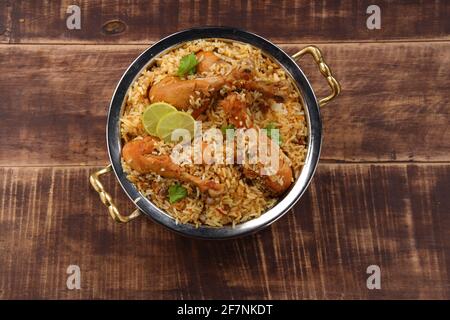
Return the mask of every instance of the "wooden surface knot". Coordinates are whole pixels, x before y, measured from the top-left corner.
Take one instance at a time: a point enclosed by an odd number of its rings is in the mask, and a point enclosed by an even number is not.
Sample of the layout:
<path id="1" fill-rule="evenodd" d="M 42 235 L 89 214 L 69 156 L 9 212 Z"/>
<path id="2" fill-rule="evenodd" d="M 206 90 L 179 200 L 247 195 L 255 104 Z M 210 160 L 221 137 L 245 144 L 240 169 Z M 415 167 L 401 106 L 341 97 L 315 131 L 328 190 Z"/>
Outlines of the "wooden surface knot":
<path id="1" fill-rule="evenodd" d="M 122 21 L 117 19 L 118 20 L 111 20 L 107 22 L 102 26 L 102 30 L 104 34 L 109 35 L 114 35 L 122 33 L 126 30 L 127 25 Z"/>

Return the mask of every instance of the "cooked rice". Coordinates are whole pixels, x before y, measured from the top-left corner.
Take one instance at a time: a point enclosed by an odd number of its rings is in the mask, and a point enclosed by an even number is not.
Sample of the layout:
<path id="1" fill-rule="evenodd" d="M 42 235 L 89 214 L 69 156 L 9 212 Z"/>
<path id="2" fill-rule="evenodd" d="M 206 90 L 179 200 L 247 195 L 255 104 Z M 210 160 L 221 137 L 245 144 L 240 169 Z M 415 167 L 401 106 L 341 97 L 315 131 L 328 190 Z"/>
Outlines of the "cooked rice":
<path id="1" fill-rule="evenodd" d="M 281 148 L 291 161 L 295 177 L 299 176 L 306 156 L 307 148 L 306 144 L 308 132 L 303 109 L 302 99 L 293 81 L 279 65 L 256 48 L 239 42 L 226 42 L 219 40 L 195 40 L 187 43 L 157 58 L 155 63 L 142 73 L 130 88 L 121 120 L 121 138 L 124 143 L 147 135 L 141 122 L 141 116 L 145 108 L 150 102 L 147 96 L 148 88 L 169 75 L 175 75 L 182 57 L 193 52 L 214 50 L 216 54 L 230 64 L 214 64 L 210 70 L 200 75 L 190 75 L 186 78 L 227 75 L 234 66 L 242 63 L 243 59 L 250 59 L 255 65 L 256 79 L 273 82 L 285 81 L 289 83 L 289 99 L 281 103 L 273 104 L 264 115 L 256 106 L 250 108 L 255 128 L 263 128 L 271 122 L 277 122 L 282 140 Z M 226 186 L 226 191 L 221 197 L 212 199 L 206 194 L 202 194 L 193 184 L 181 183 L 188 191 L 188 197 L 174 204 L 169 203 L 167 192 L 168 188 L 177 181 L 162 177 L 157 174 L 142 174 L 132 169 L 122 160 L 123 167 L 129 180 L 136 185 L 141 193 L 179 222 L 218 227 L 229 224 L 235 225 L 258 217 L 277 203 L 279 199 L 271 195 L 255 180 L 244 178 L 239 165 L 216 164 L 212 165 L 186 165 L 186 171 L 194 175 L 222 183 Z M 203 130 L 213 127 L 220 128 L 227 123 L 222 109 L 214 106 L 206 111 L 206 116 L 203 120 Z M 159 141 L 156 150 L 156 154 L 169 154 L 175 144 Z M 202 105 L 201 96 L 197 94 L 191 97 L 192 110 Z M 261 94 L 255 91 L 249 92 L 242 90 L 241 95 L 250 94 L 255 102 L 262 98 Z M 234 88 L 223 87 L 220 94 L 224 94 Z"/>

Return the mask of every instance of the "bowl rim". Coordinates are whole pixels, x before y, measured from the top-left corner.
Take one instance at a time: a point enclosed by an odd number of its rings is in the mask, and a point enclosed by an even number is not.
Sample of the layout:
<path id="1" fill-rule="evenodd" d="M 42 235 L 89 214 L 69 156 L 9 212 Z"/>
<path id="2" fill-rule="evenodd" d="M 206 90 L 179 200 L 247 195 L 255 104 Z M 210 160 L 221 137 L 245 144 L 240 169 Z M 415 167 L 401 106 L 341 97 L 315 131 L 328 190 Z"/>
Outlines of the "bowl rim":
<path id="1" fill-rule="evenodd" d="M 319 160 L 322 141 L 322 126 L 319 105 L 311 85 L 304 73 L 292 58 L 280 48 L 267 39 L 253 33 L 232 27 L 196 27 L 174 33 L 158 41 L 146 49 L 131 63 L 118 82 L 109 105 L 106 129 L 106 137 L 108 154 L 114 173 L 122 188 L 133 203 L 147 216 L 175 232 L 190 237 L 204 239 L 227 239 L 239 237 L 256 232 L 270 225 L 288 212 L 301 197 L 308 187 L 317 166 Z M 249 44 L 260 49 L 265 53 L 269 55 L 289 73 L 295 82 L 303 98 L 308 129 L 308 149 L 305 163 L 299 176 L 289 190 L 277 204 L 257 218 L 232 226 L 217 227 L 201 226 L 197 227 L 191 224 L 177 223 L 175 219 L 160 209 L 147 198 L 140 193 L 134 185 L 127 179 L 122 167 L 121 158 L 120 118 L 128 89 L 145 68 L 157 57 L 163 53 L 169 51 L 185 42 L 200 39 L 209 39 L 215 38 L 238 41 Z"/>

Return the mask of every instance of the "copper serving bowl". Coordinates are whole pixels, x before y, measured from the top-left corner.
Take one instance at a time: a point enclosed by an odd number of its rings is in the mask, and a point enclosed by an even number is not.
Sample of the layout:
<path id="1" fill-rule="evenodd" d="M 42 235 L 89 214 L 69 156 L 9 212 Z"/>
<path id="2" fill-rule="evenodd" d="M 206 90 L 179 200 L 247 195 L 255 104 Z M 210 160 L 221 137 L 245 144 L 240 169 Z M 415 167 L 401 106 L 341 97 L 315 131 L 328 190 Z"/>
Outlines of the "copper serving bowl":
<path id="1" fill-rule="evenodd" d="M 102 202 L 106 205 L 111 216 L 117 222 L 126 223 L 143 214 L 174 231 L 187 236 L 209 239 L 222 239 L 238 237 L 252 233 L 267 227 L 288 212 L 304 193 L 312 178 L 319 160 L 322 136 L 322 130 L 319 106 L 323 106 L 338 95 L 340 91 L 340 86 L 337 80 L 333 77 L 330 69 L 324 61 L 320 50 L 314 46 L 309 46 L 290 56 L 277 46 L 264 38 L 252 33 L 234 28 L 220 27 L 201 27 L 174 33 L 156 43 L 144 51 L 127 69 L 118 83 L 110 104 L 106 129 L 107 144 L 110 162 L 106 167 L 90 175 L 90 183 L 99 194 Z M 259 49 L 265 54 L 280 64 L 292 78 L 303 98 L 305 115 L 308 128 L 308 148 L 305 162 L 300 175 L 278 203 L 259 217 L 235 226 L 213 227 L 177 223 L 175 219 L 152 203 L 149 199 L 142 195 L 138 190 L 126 177 L 121 164 L 121 157 L 120 120 L 128 90 L 143 70 L 153 63 L 154 59 L 179 46 L 188 41 L 211 38 L 216 39 L 237 41 L 249 44 Z M 302 70 L 295 61 L 306 54 L 311 54 L 318 66 L 320 71 L 327 81 L 332 91 L 330 95 L 318 101 L 310 84 Z M 127 216 L 120 214 L 111 197 L 105 190 L 99 179 L 100 175 L 113 171 L 125 192 L 137 208 L 133 213 Z"/>

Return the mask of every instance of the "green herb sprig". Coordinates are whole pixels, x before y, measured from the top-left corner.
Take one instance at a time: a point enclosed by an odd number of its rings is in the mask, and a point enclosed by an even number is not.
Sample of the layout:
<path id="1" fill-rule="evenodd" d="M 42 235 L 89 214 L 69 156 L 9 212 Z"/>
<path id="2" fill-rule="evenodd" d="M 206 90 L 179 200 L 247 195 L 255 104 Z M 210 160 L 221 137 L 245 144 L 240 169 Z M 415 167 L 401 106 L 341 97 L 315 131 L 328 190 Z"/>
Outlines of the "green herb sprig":
<path id="1" fill-rule="evenodd" d="M 273 132 L 273 130 L 278 130 L 277 127 L 276 123 L 272 122 L 269 122 L 264 129 L 268 130 L 267 131 L 267 136 L 279 145 L 281 145 L 282 141 L 282 138 L 280 134 L 278 134 L 278 139 L 276 140 L 274 140 L 272 136 Z"/>
<path id="2" fill-rule="evenodd" d="M 194 53 L 191 53 L 181 58 L 180 64 L 177 73 L 178 76 L 182 77 L 188 74 L 190 75 L 195 74 L 196 70 L 196 66 L 197 66 L 199 62 L 196 57 Z"/>
<path id="3" fill-rule="evenodd" d="M 169 201 L 172 204 L 177 202 L 187 197 L 187 189 L 178 183 L 175 184 L 169 187 L 168 191 Z"/>

